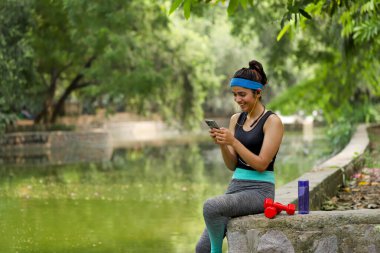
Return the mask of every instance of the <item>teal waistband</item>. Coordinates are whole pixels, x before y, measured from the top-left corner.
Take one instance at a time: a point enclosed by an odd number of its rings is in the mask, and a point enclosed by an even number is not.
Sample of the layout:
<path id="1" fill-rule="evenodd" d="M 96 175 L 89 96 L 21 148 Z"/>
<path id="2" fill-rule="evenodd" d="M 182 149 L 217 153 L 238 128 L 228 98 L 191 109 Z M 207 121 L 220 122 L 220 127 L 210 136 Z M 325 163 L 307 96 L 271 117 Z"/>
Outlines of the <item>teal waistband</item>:
<path id="1" fill-rule="evenodd" d="M 268 171 L 260 172 L 253 170 L 248 170 L 240 168 L 236 168 L 236 169 L 233 174 L 232 178 L 234 179 L 247 180 L 252 180 L 269 182 L 274 184 L 275 182 L 274 172 L 272 171 Z"/>

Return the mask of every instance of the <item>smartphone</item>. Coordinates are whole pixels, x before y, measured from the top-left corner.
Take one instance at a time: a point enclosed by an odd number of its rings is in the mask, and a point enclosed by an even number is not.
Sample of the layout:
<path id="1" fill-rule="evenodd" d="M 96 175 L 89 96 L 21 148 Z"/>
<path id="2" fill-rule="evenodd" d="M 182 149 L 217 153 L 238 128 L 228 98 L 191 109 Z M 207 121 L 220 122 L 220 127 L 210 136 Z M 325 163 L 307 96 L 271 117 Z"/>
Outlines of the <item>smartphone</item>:
<path id="1" fill-rule="evenodd" d="M 216 128 L 218 129 L 220 128 L 216 122 L 216 121 L 209 119 L 205 119 L 206 124 L 212 129 L 212 128 Z"/>

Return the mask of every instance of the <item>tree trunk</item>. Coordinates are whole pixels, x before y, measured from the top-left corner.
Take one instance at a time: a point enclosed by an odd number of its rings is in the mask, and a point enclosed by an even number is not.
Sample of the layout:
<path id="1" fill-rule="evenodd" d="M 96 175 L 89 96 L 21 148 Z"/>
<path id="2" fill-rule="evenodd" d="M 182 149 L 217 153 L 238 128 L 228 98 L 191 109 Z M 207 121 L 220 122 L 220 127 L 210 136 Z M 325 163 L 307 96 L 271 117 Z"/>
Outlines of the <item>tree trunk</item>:
<path id="1" fill-rule="evenodd" d="M 60 72 L 55 69 L 52 69 L 51 74 L 50 82 L 46 100 L 45 100 L 43 109 L 42 110 L 36 117 L 34 121 L 34 122 L 38 124 L 41 123 L 48 124 L 53 114 L 54 100 L 55 93 L 57 85 L 58 77 L 59 79 Z M 46 80 L 43 78 L 42 76 L 43 80 Z"/>
<path id="2" fill-rule="evenodd" d="M 48 96 L 44 103 L 44 107 L 41 112 L 37 115 L 35 119 L 35 123 L 51 124 L 55 123 L 57 118 L 59 114 L 63 109 L 64 104 L 66 100 L 73 91 L 80 88 L 83 88 L 94 82 L 83 83 L 79 82 L 83 79 L 84 75 L 80 73 L 73 79 L 62 95 L 59 99 L 57 103 L 54 103 L 54 98 L 58 80 L 61 73 L 71 65 L 70 63 L 61 70 L 62 71 L 57 71 L 53 70 L 51 74 L 51 80 L 48 92 Z M 83 68 L 90 68 L 93 62 L 96 58 L 96 56 L 92 56 L 86 63 Z"/>
<path id="3" fill-rule="evenodd" d="M 50 119 L 50 123 L 55 123 L 60 112 L 62 112 L 64 108 L 64 104 L 66 100 L 72 92 L 74 90 L 75 90 L 76 85 L 74 84 L 75 85 L 70 85 L 65 91 L 58 101 L 54 107 L 54 111 L 53 111 Z M 79 81 L 81 79 L 78 79 L 78 83 Z M 72 83 L 73 84 L 74 80 Z"/>
<path id="4" fill-rule="evenodd" d="M 82 78 L 83 79 L 84 75 L 80 72 L 71 82 L 70 84 L 59 99 L 55 106 L 50 119 L 50 123 L 55 123 L 60 112 L 63 110 L 64 104 L 66 100 L 74 90 L 86 87 L 94 82 L 81 83 Z M 84 66 L 85 69 L 90 68 L 93 62 L 96 58 L 96 56 L 92 56 L 86 63 Z"/>

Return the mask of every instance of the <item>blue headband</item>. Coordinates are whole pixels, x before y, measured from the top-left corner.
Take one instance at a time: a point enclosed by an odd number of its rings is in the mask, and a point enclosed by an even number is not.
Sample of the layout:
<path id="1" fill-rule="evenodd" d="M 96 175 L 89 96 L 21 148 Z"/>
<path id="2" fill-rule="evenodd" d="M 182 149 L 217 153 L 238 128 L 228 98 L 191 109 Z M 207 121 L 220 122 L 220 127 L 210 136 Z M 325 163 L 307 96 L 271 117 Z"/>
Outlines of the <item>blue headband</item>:
<path id="1" fill-rule="evenodd" d="M 263 89 L 263 85 L 260 83 L 246 79 L 240 78 L 232 78 L 230 82 L 230 87 L 237 86 L 241 87 L 255 90 L 259 89 Z"/>

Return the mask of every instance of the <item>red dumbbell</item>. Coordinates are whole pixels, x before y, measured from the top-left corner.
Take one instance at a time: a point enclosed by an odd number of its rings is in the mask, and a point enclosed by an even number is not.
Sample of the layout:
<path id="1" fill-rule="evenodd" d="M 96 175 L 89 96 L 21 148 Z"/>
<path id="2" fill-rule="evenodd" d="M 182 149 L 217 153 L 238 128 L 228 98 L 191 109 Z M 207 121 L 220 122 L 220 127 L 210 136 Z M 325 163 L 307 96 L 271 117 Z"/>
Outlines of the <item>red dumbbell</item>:
<path id="1" fill-rule="evenodd" d="M 265 211 L 264 212 L 265 216 L 269 218 L 273 218 L 279 213 L 283 210 L 287 212 L 288 215 L 294 215 L 296 207 L 295 204 L 289 204 L 286 206 L 278 202 L 274 202 L 272 199 L 268 198 L 267 197 L 264 201 L 264 207 Z"/>
<path id="2" fill-rule="evenodd" d="M 270 206 L 266 208 L 265 207 L 264 213 L 266 217 L 271 219 L 275 217 L 278 213 L 278 211 L 275 207 L 271 206 Z"/>

